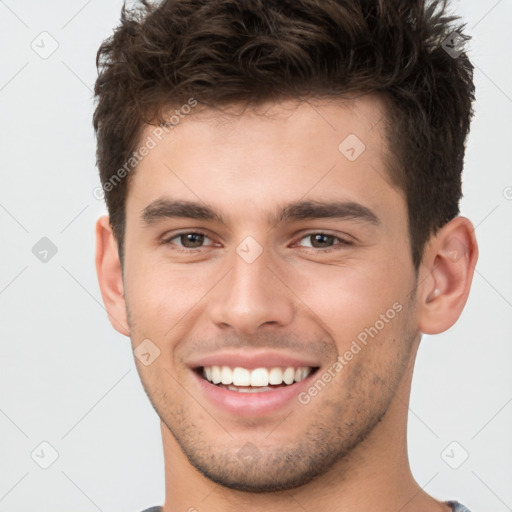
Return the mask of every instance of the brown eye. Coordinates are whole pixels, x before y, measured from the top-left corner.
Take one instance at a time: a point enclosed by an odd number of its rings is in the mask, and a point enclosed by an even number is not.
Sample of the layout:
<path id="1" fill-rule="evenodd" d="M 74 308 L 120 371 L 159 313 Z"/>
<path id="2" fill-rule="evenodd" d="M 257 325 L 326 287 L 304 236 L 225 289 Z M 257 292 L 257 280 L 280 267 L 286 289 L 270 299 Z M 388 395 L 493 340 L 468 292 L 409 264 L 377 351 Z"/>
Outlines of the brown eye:
<path id="1" fill-rule="evenodd" d="M 209 237 L 202 233 L 196 232 L 183 232 L 174 235 L 163 240 L 163 244 L 164 243 L 171 246 L 173 250 L 185 252 L 188 250 L 192 250 L 204 247 L 204 246 L 208 245 L 207 241 L 212 242 L 212 241 Z"/>
<path id="2" fill-rule="evenodd" d="M 195 248 L 199 247 L 203 244 L 205 236 L 201 234 L 197 233 L 187 233 L 179 235 L 180 241 L 184 248 Z"/>
<path id="3" fill-rule="evenodd" d="M 300 241 L 309 241 L 309 243 L 305 243 L 299 244 L 303 247 L 323 250 L 322 249 L 328 250 L 332 248 L 336 248 L 336 245 L 345 246 L 352 245 L 352 242 L 343 239 L 336 236 L 321 232 L 314 233 L 310 233 L 302 237 Z"/>
<path id="4" fill-rule="evenodd" d="M 312 247 L 319 248 L 323 248 L 330 247 L 334 241 L 335 237 L 331 235 L 328 235 L 320 233 L 318 234 L 309 235 L 309 237 L 311 241 Z"/>

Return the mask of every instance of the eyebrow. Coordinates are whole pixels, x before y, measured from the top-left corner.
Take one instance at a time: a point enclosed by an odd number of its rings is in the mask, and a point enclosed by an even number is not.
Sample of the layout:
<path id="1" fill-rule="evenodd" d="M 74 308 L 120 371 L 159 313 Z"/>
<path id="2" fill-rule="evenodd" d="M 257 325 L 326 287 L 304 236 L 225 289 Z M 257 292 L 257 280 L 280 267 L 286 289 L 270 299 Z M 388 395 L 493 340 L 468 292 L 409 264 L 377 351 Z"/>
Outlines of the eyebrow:
<path id="1" fill-rule="evenodd" d="M 297 201 L 283 206 L 274 213 L 267 216 L 268 223 L 274 225 L 287 221 L 289 222 L 305 220 L 324 219 L 355 220 L 377 226 L 381 225 L 377 215 L 369 208 L 359 203 L 352 201 Z M 221 215 L 208 206 L 198 202 L 181 200 L 173 200 L 169 198 L 162 198 L 151 203 L 142 210 L 142 219 L 145 225 L 149 226 L 163 219 L 178 218 L 212 221 L 226 225 L 225 221 Z"/>

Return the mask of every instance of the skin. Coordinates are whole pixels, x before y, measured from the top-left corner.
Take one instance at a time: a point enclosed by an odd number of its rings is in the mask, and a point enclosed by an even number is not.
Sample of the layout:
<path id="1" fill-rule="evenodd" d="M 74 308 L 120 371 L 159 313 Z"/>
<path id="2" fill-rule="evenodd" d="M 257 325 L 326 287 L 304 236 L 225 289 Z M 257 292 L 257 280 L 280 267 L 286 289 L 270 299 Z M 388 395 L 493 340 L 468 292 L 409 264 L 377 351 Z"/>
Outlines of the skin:
<path id="1" fill-rule="evenodd" d="M 383 135 L 383 102 L 373 94 L 346 101 L 285 101 L 232 115 L 196 108 L 143 159 L 130 181 L 126 205 L 125 259 L 122 271 L 108 216 L 97 222 L 97 269 L 103 300 L 114 328 L 131 339 L 134 350 L 146 338 L 158 347 L 161 355 L 148 367 L 135 360 L 146 393 L 160 418 L 165 460 L 166 498 L 163 511 L 300 511 L 341 510 L 353 512 L 379 510 L 408 512 L 449 510 L 448 506 L 425 493 L 411 475 L 407 452 L 407 414 L 415 357 L 422 334 L 442 333 L 457 321 L 466 303 L 478 254 L 473 225 L 462 216 L 447 223 L 427 244 L 417 277 L 411 259 L 404 194 L 391 183 L 386 170 L 387 147 Z M 276 348 L 283 354 L 317 359 L 321 376 L 349 349 L 353 340 L 397 303 L 402 308 L 306 405 L 295 399 L 275 412 L 251 418 L 230 413 L 212 404 L 199 388 L 189 364 L 192 359 L 228 348 L 253 353 Z M 379 219 L 378 225 L 351 218 L 336 219 L 316 218 L 270 224 L 267 218 L 277 207 L 298 200 L 350 200 L 371 209 Z M 147 225 L 140 216 L 146 207 L 158 199 L 171 198 L 208 204 L 227 222 L 181 218 L 160 218 Z M 355 161 L 349 161 L 338 149 L 339 144 L 352 132 L 367 146 Z M 235 249 L 248 235 L 255 239 L 264 252 L 250 264 Z M 208 235 L 196 248 L 175 234 L 189 231 Z M 314 233 L 334 235 L 315 247 Z M 247 458 L 238 454 L 248 442 L 253 450 Z M 155 128 L 147 127 L 142 140 Z M 188 253 L 177 252 L 191 246 Z"/>

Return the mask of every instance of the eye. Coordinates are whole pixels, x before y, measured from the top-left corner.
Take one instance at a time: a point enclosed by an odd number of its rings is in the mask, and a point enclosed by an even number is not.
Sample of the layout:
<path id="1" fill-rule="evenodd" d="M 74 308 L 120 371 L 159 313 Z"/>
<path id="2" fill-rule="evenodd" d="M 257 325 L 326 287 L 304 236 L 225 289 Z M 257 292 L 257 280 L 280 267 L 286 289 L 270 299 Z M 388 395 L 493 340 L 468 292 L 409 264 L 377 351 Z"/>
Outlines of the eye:
<path id="1" fill-rule="evenodd" d="M 328 250 L 333 247 L 334 242 L 338 241 L 340 245 L 345 246 L 352 245 L 352 242 L 343 239 L 327 233 L 319 232 L 309 233 L 304 236 L 299 240 L 307 240 L 311 241 L 309 245 L 303 245 L 301 246 L 306 247 L 323 250 Z"/>
<path id="2" fill-rule="evenodd" d="M 196 232 L 185 232 L 176 234 L 169 238 L 163 239 L 163 243 L 167 244 L 178 245 L 176 250 L 181 251 L 178 247 L 183 247 L 186 250 L 191 250 L 201 248 L 206 240 L 212 241 L 209 237 L 202 233 Z"/>

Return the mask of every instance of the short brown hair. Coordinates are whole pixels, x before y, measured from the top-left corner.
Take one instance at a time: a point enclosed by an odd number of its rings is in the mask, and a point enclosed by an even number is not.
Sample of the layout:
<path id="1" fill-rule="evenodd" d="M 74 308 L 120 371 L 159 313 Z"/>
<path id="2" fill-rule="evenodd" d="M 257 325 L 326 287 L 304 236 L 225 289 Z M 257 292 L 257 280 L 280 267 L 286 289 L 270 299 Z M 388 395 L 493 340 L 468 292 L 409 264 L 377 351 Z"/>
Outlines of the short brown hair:
<path id="1" fill-rule="evenodd" d="M 96 107 L 93 122 L 97 137 L 97 163 L 111 222 L 122 260 L 125 225 L 125 206 L 130 176 L 126 164 L 137 149 L 145 125 L 165 122 L 163 112 L 187 103 L 191 99 L 212 109 L 239 103 L 255 105 L 265 102 L 310 97 L 335 97 L 353 93 L 380 93 L 386 102 L 385 132 L 393 162 L 388 172 L 393 183 L 404 191 L 407 199 L 409 231 L 413 264 L 418 270 L 426 241 L 442 226 L 458 214 L 465 142 L 473 112 L 472 105 L 474 98 L 473 67 L 464 51 L 454 51 L 454 43 L 470 39 L 462 33 L 466 24 L 453 27 L 457 17 L 447 14 L 447 1 L 394 0 L 167 0 L 153 5 L 144 0 L 139 8 L 121 9 L 121 24 L 99 48 L 96 60 L 99 74 L 95 86 Z M 110 181 L 123 167 L 125 179 Z"/>

